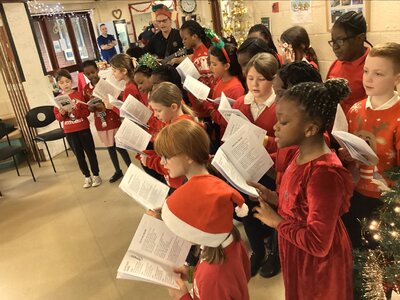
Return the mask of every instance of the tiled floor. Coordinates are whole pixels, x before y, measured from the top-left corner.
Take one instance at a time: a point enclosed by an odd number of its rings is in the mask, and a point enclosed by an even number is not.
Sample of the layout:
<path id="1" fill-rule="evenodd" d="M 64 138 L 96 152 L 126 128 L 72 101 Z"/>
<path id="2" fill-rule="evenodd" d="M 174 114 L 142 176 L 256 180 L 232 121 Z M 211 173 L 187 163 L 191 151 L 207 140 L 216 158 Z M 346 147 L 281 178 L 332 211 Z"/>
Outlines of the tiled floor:
<path id="1" fill-rule="evenodd" d="M 49 162 L 44 163 L 42 167 L 33 166 L 38 182 L 34 183 L 26 166 L 21 168 L 22 177 L 17 177 L 15 170 L 0 171 L 0 189 L 4 196 L 0 200 L 0 300 L 79 300 L 94 299 L 99 300 L 132 299 L 148 300 L 169 299 L 167 290 L 162 287 L 146 283 L 116 279 L 116 271 L 134 233 L 136 227 L 144 211 L 138 204 L 118 189 L 118 184 L 109 184 L 108 179 L 113 171 L 106 151 L 99 149 L 98 154 L 103 184 L 96 188 L 82 189 L 83 178 L 72 155 L 67 158 L 64 153 L 55 158 L 57 173 L 54 173 Z M 271 279 L 265 279 L 258 276 L 252 279 L 249 284 L 251 299 L 259 299 L 278 300 L 283 299 L 283 286 L 281 274 Z"/>

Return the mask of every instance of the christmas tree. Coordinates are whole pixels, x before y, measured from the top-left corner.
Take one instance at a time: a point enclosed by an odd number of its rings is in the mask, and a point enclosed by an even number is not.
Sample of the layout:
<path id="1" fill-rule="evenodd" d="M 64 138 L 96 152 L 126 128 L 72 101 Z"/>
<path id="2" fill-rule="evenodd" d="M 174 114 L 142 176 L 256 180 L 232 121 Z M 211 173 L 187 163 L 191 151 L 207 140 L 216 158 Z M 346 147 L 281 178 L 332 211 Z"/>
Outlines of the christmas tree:
<path id="1" fill-rule="evenodd" d="M 223 28 L 222 30 L 224 38 L 225 37 L 235 36 L 234 37 L 239 45 L 246 39 L 249 27 L 248 16 L 247 11 L 247 7 L 244 0 L 227 0 L 224 8 L 222 12 L 223 22 Z"/>
<path id="2" fill-rule="evenodd" d="M 378 246 L 373 249 L 365 251 L 355 251 L 354 255 L 355 285 L 356 299 L 378 300 L 385 299 L 385 295 L 389 296 L 392 290 L 399 293 L 400 289 L 400 165 L 387 173 L 387 178 L 395 183 L 391 190 L 383 194 L 382 199 L 383 205 L 376 220 L 363 224 L 363 230 L 365 234 L 369 234 L 378 242 Z"/>

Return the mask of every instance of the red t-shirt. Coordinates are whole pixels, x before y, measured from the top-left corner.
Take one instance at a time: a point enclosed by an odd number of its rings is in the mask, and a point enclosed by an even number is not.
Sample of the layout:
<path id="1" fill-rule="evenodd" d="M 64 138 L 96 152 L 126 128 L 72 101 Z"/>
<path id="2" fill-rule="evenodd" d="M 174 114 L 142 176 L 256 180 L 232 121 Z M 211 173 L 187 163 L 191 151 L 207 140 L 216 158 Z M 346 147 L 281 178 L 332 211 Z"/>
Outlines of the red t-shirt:
<path id="1" fill-rule="evenodd" d="M 336 78 L 344 78 L 348 80 L 348 85 L 351 91 L 350 95 L 345 99 L 341 102 L 341 106 L 346 114 L 353 104 L 366 98 L 367 96 L 365 90 L 363 86 L 363 78 L 364 66 L 366 58 L 371 48 L 365 48 L 365 53 L 359 58 L 351 62 L 335 60 L 330 67 L 327 75 L 327 79 Z"/>

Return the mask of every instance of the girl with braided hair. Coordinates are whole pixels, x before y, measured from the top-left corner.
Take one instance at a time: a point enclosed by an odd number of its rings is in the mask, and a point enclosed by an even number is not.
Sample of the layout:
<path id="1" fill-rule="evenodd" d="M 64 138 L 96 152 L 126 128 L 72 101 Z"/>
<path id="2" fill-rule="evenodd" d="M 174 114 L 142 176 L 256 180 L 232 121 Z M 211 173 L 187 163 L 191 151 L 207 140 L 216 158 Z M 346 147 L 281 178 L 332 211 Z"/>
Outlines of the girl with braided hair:
<path id="1" fill-rule="evenodd" d="M 278 122 L 274 127 L 276 139 L 279 148 L 297 145 L 299 149 L 287 167 L 282 179 L 278 192 L 273 192 L 258 184 L 254 184 L 259 193 L 259 205 L 253 209 L 255 217 L 278 231 L 279 253 L 284 281 L 286 299 L 310 300 L 317 299 L 331 300 L 344 299 L 353 299 L 352 278 L 352 257 L 350 241 L 340 216 L 348 211 L 353 187 L 351 174 L 342 165 L 336 154 L 327 146 L 323 134 L 333 123 L 339 101 L 348 95 L 349 90 L 344 79 L 333 79 L 323 83 L 305 82 L 289 88 L 278 101 L 276 111 Z"/>
<path id="2" fill-rule="evenodd" d="M 371 43 L 367 41 L 366 33 L 367 29 L 366 21 L 362 13 L 358 13 L 353 11 L 349 11 L 338 18 L 333 25 L 331 33 L 331 40 L 328 42 L 337 58 L 331 65 L 327 75 L 327 79 L 334 78 L 343 78 L 347 79 L 351 92 L 349 96 L 340 103 L 345 113 L 350 109 L 353 104 L 366 98 L 367 96 L 362 82 L 363 74 L 363 69 L 366 58 L 371 48 L 365 47 L 365 43 L 372 47 Z"/>

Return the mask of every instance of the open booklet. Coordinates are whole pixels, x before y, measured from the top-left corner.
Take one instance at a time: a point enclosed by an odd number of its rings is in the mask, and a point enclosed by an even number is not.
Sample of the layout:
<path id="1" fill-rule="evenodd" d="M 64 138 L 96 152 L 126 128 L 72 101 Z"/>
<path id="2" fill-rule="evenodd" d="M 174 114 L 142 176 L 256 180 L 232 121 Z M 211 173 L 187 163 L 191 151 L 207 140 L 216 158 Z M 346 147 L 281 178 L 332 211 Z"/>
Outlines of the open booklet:
<path id="1" fill-rule="evenodd" d="M 182 82 L 185 82 L 186 77 L 189 75 L 195 79 L 198 79 L 201 75 L 189 57 L 186 57 L 176 68 L 176 69 L 180 76 Z"/>
<path id="2" fill-rule="evenodd" d="M 246 119 L 242 118 L 243 117 L 233 114 L 230 117 L 229 121 L 223 136 L 222 135 L 221 141 L 225 142 L 231 135 L 238 131 L 241 127 L 246 125 L 251 127 L 252 131 L 260 142 L 262 144 L 267 133 L 267 131 L 255 125 Z"/>
<path id="3" fill-rule="evenodd" d="M 228 99 L 222 91 L 220 102 L 218 108 L 218 110 L 223 117 L 226 121 L 227 122 L 229 122 L 230 116 L 234 114 L 248 121 L 249 121 L 247 117 L 239 110 L 237 109 L 233 109 L 230 104 L 228 100 Z"/>
<path id="4" fill-rule="evenodd" d="M 124 102 L 118 99 L 117 99 L 111 95 L 109 93 L 108 98 L 109 103 L 119 109 L 120 109 Z"/>
<path id="5" fill-rule="evenodd" d="M 212 161 L 212 165 L 238 190 L 248 195 L 256 197 L 258 194 L 255 188 L 247 184 L 248 181 L 258 182 L 265 173 L 273 166 L 273 162 L 270 156 L 263 146 L 259 139 L 253 132 L 253 127 L 246 125 L 244 125 L 235 133 L 231 135 L 223 145 L 217 151 Z"/>
<path id="6" fill-rule="evenodd" d="M 210 92 L 210 87 L 209 87 L 198 80 L 189 75 L 187 75 L 184 82 L 183 87 L 185 89 L 188 91 L 199 100 L 205 100 L 207 99 Z"/>
<path id="7" fill-rule="evenodd" d="M 218 104 L 220 104 L 221 100 L 221 97 L 217 97 L 216 99 L 207 98 L 208 101 Z M 226 98 L 231 106 L 232 105 L 236 102 L 236 100 L 228 97 L 227 97 Z"/>
<path id="8" fill-rule="evenodd" d="M 93 93 L 92 94 L 98 98 L 103 99 L 108 99 L 108 95 L 112 95 L 116 99 L 123 90 L 124 90 L 125 83 L 123 80 L 119 81 L 116 80 L 113 76 L 109 76 L 106 80 L 102 79 L 100 79 L 93 89 Z"/>
<path id="9" fill-rule="evenodd" d="M 191 244 L 185 240 L 177 236 L 168 229 L 164 222 L 160 220 L 145 214 L 142 218 L 128 249 L 118 269 L 117 278 L 122 279 L 138 280 L 161 285 L 173 288 L 179 288 L 175 280 L 181 275 L 173 272 L 173 268 L 182 266 L 190 250 Z"/>
<path id="10" fill-rule="evenodd" d="M 152 114 L 152 111 L 146 106 L 141 102 L 131 95 L 129 95 L 123 103 L 121 107 L 120 108 L 120 113 L 121 117 L 123 117 L 127 118 L 141 126 L 147 128 L 148 126 L 147 124 Z"/>
<path id="11" fill-rule="evenodd" d="M 376 154 L 368 144 L 361 138 L 353 134 L 343 131 L 332 131 L 331 134 L 340 145 L 341 147 L 345 148 L 353 159 L 365 165 L 372 166 L 376 165 L 378 163 L 379 159 Z"/>
<path id="12" fill-rule="evenodd" d="M 131 164 L 128 169 L 118 187 L 126 193 L 136 201 L 147 209 L 154 209 L 162 207 L 163 204 L 168 195 L 169 187 L 159 181 L 153 177 L 149 175 L 140 168 L 133 164 Z"/>
<path id="13" fill-rule="evenodd" d="M 72 110 L 74 106 L 74 101 L 67 95 L 59 95 L 53 99 L 56 105 L 59 109 L 64 109 L 62 110 L 68 111 Z"/>
<path id="14" fill-rule="evenodd" d="M 123 149 L 132 150 L 138 153 L 144 154 L 143 151 L 146 150 L 148 144 L 151 138 L 151 135 L 138 125 L 126 118 L 123 121 L 116 134 L 115 133 L 115 138 L 116 146 Z"/>

